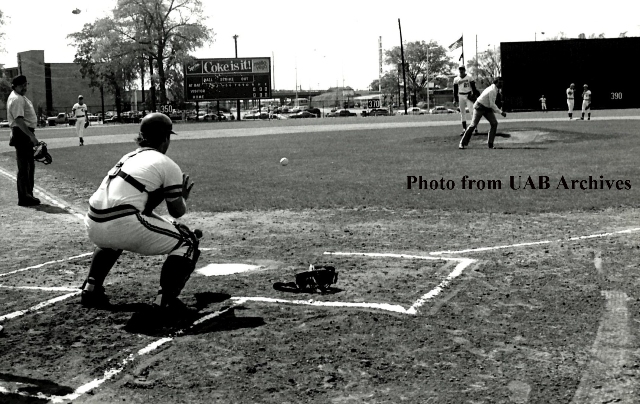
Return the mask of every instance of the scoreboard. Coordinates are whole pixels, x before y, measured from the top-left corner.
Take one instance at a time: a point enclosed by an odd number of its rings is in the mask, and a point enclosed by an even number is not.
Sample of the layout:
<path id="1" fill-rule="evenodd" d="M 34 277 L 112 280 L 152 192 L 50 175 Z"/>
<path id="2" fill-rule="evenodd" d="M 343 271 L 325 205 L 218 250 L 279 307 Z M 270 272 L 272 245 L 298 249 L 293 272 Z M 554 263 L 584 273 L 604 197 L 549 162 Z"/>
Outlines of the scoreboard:
<path id="1" fill-rule="evenodd" d="M 631 60 L 640 48 L 640 37 L 594 39 L 573 39 L 553 41 L 521 42 L 509 42 L 501 43 L 501 65 L 504 82 L 503 94 L 506 110 L 540 110 L 540 98 L 544 94 L 549 109 L 567 110 L 566 90 L 572 82 L 576 86 L 575 110 L 581 110 L 583 85 L 587 84 L 592 93 L 592 109 L 640 108 L 640 81 L 633 79 L 634 73 Z"/>
<path id="2" fill-rule="evenodd" d="M 271 98 L 271 58 L 261 58 L 206 59 L 196 59 L 192 62 L 185 65 L 185 100 L 189 102 L 203 101 Z"/>

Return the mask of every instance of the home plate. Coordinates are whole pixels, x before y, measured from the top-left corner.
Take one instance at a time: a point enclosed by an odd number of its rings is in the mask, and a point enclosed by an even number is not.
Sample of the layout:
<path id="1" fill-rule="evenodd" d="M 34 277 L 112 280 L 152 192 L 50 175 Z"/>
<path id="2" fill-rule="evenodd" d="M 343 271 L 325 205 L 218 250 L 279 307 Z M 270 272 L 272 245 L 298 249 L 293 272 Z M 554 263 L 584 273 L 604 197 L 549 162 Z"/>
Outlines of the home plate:
<path id="1" fill-rule="evenodd" d="M 238 273 L 267 269 L 262 266 L 258 265 L 243 264 L 233 263 L 225 263 L 223 264 L 209 264 L 203 267 L 196 270 L 196 272 L 205 276 L 220 276 L 233 274 Z"/>

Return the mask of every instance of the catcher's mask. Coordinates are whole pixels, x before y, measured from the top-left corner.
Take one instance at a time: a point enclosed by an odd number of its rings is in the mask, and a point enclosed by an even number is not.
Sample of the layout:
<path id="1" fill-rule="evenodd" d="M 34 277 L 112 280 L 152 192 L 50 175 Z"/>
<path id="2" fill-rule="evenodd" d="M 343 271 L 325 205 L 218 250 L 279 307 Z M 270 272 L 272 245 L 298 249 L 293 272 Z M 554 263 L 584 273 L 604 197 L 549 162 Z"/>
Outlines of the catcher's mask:
<path id="1" fill-rule="evenodd" d="M 51 164 L 52 162 L 52 158 L 50 154 L 48 152 L 46 143 L 42 141 L 41 141 L 35 146 L 34 147 L 34 160 L 42 163 L 46 165 Z"/>

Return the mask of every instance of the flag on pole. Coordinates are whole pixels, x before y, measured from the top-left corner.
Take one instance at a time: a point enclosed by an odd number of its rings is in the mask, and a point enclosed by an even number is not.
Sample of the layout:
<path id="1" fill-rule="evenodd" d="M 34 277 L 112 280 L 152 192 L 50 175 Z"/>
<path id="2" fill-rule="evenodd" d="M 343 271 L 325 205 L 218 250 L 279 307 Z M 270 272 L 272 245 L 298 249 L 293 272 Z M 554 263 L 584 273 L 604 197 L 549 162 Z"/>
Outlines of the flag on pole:
<path id="1" fill-rule="evenodd" d="M 463 46 L 463 36 L 461 36 L 461 38 L 450 45 L 449 50 L 452 51 L 453 51 Z"/>
<path id="2" fill-rule="evenodd" d="M 459 61 L 463 59 L 464 55 L 463 53 L 462 53 L 459 59 Z"/>

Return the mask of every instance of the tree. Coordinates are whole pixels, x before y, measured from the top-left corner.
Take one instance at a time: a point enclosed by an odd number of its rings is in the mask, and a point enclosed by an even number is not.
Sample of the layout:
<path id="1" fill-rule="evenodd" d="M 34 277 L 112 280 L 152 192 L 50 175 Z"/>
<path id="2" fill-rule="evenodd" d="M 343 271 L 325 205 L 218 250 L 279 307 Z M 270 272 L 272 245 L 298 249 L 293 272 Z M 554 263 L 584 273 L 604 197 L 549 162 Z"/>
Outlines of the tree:
<path id="1" fill-rule="evenodd" d="M 177 66 L 189 58 L 188 53 L 211 41 L 214 35 L 213 31 L 205 26 L 201 0 L 118 0 L 117 5 L 114 11 L 115 28 L 122 38 L 136 46 L 138 52 L 144 54 L 149 62 L 151 80 L 157 75 L 161 103 L 166 103 L 167 83 L 178 83 L 174 80 L 180 76 L 181 72 L 175 72 Z M 174 73 L 168 74 L 172 69 Z"/>
<path id="2" fill-rule="evenodd" d="M 1 9 L 0 12 L 0 53 L 4 53 L 5 51 L 3 47 L 3 45 L 5 34 L 2 30 L 2 28 L 6 23 L 4 15 L 4 14 Z"/>
<path id="3" fill-rule="evenodd" d="M 477 66 L 475 57 L 467 61 L 467 70 L 475 79 L 477 85 L 482 88 L 486 87 L 492 84 L 495 77 L 501 76 L 501 57 L 499 49 L 488 49 L 488 50 L 479 54 L 477 58 Z"/>
<path id="4" fill-rule="evenodd" d="M 417 102 L 417 94 L 427 87 L 428 83 L 435 77 L 449 75 L 451 71 L 456 65 L 447 54 L 447 50 L 434 41 L 426 42 L 424 41 L 408 42 L 404 48 L 405 60 L 405 73 L 407 77 L 407 85 L 412 93 L 412 105 L 415 106 Z M 385 63 L 393 66 L 393 70 L 402 63 L 401 50 L 398 45 L 390 50 L 385 51 Z"/>
<path id="5" fill-rule="evenodd" d="M 560 31 L 556 36 L 549 36 L 544 39 L 545 41 L 564 40 L 569 39 L 564 32 Z"/>
<path id="6" fill-rule="evenodd" d="M 135 55 L 132 51 L 130 44 L 123 42 L 122 38 L 112 29 L 114 22 L 111 18 L 102 18 L 91 24 L 85 24 L 81 31 L 68 35 L 76 49 L 74 63 L 80 64 L 80 72 L 83 78 L 89 78 L 91 88 L 99 88 L 102 93 L 105 86 L 115 96 L 117 116 L 120 116 L 122 108 L 122 93 L 137 77 L 136 73 L 137 63 Z"/>

